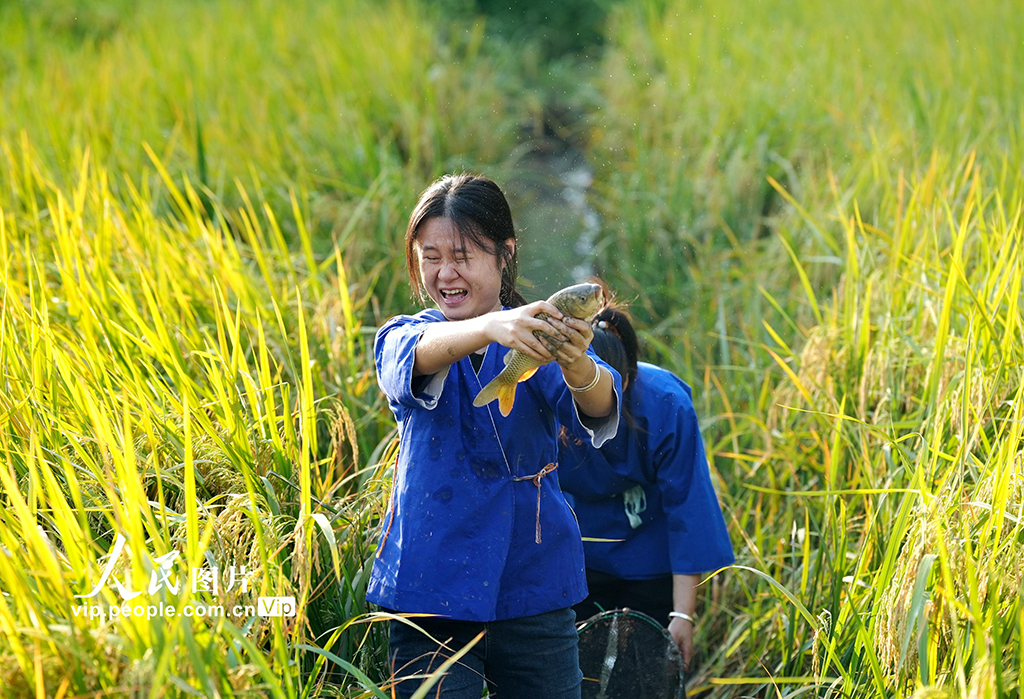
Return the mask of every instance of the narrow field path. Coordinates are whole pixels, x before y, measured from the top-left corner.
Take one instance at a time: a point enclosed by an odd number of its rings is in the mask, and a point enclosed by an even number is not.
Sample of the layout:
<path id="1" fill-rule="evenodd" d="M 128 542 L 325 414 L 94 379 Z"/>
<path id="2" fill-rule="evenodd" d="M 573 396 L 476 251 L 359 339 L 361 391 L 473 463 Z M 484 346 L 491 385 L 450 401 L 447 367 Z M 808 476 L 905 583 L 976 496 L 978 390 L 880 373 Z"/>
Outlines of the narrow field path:
<path id="1" fill-rule="evenodd" d="M 558 289 L 584 280 L 594 272 L 595 245 L 601 224 L 598 214 L 588 203 L 587 194 L 593 180 L 593 172 L 582 151 L 562 140 L 549 139 L 524 145 L 525 154 L 514 163 L 503 185 L 511 206 L 520 241 L 520 276 L 523 293 L 530 300 L 545 298 Z"/>

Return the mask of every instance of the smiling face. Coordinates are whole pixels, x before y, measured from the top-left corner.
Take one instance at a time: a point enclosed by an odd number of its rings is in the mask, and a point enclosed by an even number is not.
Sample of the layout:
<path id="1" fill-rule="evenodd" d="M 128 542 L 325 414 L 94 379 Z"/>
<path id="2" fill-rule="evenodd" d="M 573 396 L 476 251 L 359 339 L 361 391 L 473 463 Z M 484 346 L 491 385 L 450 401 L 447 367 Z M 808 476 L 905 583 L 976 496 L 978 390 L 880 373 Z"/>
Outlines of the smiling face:
<path id="1" fill-rule="evenodd" d="M 450 220 L 442 217 L 430 217 L 419 226 L 414 243 L 419 265 L 419 276 L 424 289 L 448 320 L 461 320 L 475 317 L 500 309 L 501 272 L 504 262 L 501 258 L 475 244 L 468 237 L 462 238 Z M 504 241 L 510 253 L 514 250 L 514 239 Z"/>

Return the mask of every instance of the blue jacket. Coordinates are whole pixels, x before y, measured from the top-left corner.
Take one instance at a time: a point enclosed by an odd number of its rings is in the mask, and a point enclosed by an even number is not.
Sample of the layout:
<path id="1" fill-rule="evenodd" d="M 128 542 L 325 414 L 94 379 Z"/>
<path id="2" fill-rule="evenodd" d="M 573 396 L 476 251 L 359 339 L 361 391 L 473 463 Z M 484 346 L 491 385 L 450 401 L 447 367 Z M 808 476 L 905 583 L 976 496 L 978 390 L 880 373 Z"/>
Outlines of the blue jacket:
<path id="1" fill-rule="evenodd" d="M 471 403 L 482 387 L 502 370 L 506 349 L 495 343 L 488 346 L 478 377 L 468 357 L 433 375 L 413 378 L 416 343 L 428 323 L 445 321 L 440 311 L 426 310 L 414 316 L 393 317 L 378 332 L 374 346 L 378 381 L 398 422 L 400 445 L 393 490 L 367 592 L 367 600 L 400 612 L 441 614 L 459 620 L 488 621 L 534 615 L 573 605 L 586 596 L 583 550 L 578 527 L 560 489 L 557 469 L 533 482 L 530 478 L 557 459 L 558 414 L 573 420 L 575 433 L 599 446 L 616 433 L 619 412 L 601 420 L 587 420 L 593 429 L 583 427 L 557 364 L 543 365 L 531 379 L 518 385 L 513 413 L 503 419 L 495 403 L 477 409 Z M 617 406 L 621 405 L 621 378 L 614 371 Z"/>
<path id="2" fill-rule="evenodd" d="M 617 543 L 586 541 L 585 545 L 586 567 L 625 579 L 648 579 L 673 574 L 700 574 L 734 563 L 734 557 L 723 516 L 711 480 L 689 386 L 670 372 L 642 361 L 627 397 L 636 427 L 622 426 L 616 437 L 595 450 L 578 437 L 564 432 L 559 456 L 561 484 L 575 510 L 583 537 L 623 540 Z"/>

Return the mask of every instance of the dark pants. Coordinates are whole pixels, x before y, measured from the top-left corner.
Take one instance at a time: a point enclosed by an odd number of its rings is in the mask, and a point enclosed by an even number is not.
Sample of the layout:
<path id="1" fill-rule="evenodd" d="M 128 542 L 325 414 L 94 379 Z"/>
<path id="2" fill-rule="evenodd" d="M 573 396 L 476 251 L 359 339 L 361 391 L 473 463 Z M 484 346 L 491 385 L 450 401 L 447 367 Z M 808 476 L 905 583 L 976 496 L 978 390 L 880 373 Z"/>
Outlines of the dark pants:
<path id="1" fill-rule="evenodd" d="M 586 573 L 589 595 L 585 600 L 574 607 L 578 620 L 583 621 L 600 612 L 627 607 L 647 614 L 667 628 L 669 620 L 669 614 L 673 609 L 672 593 L 673 589 L 673 578 L 669 576 L 648 580 L 626 580 L 587 568 Z"/>
<path id="2" fill-rule="evenodd" d="M 413 618 L 409 620 L 446 645 L 443 649 L 414 628 L 400 621 L 390 621 L 390 655 L 398 697 L 408 699 L 423 681 L 409 676 L 432 673 L 482 631 L 486 634 L 473 648 L 448 670 L 443 678 L 426 695 L 448 699 L 480 699 L 485 681 L 492 698 L 509 699 L 580 699 L 582 674 L 579 668 L 578 645 L 574 610 L 566 608 L 534 616 L 491 622 L 473 622 L 436 618 Z"/>

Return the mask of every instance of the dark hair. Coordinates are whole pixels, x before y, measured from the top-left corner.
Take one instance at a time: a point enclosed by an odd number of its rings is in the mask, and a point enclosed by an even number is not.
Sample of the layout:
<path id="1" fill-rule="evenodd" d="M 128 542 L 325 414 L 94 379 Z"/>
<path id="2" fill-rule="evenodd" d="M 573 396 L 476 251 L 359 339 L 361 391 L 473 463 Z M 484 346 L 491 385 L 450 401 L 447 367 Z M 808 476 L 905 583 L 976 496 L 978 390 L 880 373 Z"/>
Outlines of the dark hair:
<path id="1" fill-rule="evenodd" d="M 634 384 L 637 371 L 638 355 L 638 339 L 628 314 L 623 310 L 613 305 L 606 304 L 594 317 L 592 322 L 594 334 L 592 346 L 595 352 L 625 378 L 628 378 L 630 387 Z"/>
<path id="2" fill-rule="evenodd" d="M 639 347 L 638 339 L 630 317 L 623 307 L 617 305 L 609 291 L 600 280 L 591 280 L 600 284 L 604 290 L 605 305 L 595 314 L 591 322 L 594 334 L 591 346 L 598 355 L 621 375 L 626 385 L 624 389 L 624 399 L 632 392 L 636 381 Z M 622 408 L 623 417 L 631 428 L 636 426 L 631 413 L 628 400 L 624 400 Z"/>
<path id="3" fill-rule="evenodd" d="M 509 206 L 499 186 L 487 177 L 462 173 L 443 176 L 431 184 L 421 195 L 411 215 L 405 238 L 407 267 L 413 290 L 423 299 L 423 290 L 415 255 L 414 244 L 420 226 L 428 219 L 438 217 L 449 220 L 459 234 L 461 244 L 465 245 L 467 239 L 496 258 L 504 260 L 499 298 L 502 305 L 511 307 L 524 305 L 526 301 L 516 289 L 518 258 L 518 244 L 510 255 L 505 244 L 508 239 L 517 240 Z"/>

